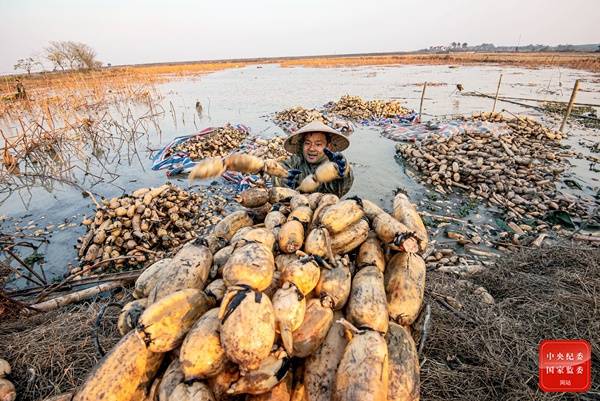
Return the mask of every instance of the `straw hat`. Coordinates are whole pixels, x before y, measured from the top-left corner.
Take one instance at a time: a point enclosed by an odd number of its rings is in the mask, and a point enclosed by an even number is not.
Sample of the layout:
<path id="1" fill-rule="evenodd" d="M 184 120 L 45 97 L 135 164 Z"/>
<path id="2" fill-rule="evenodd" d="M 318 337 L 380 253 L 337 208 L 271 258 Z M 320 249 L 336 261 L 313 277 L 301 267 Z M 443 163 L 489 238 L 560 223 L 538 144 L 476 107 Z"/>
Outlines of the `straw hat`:
<path id="1" fill-rule="evenodd" d="M 302 146 L 302 134 L 309 133 L 322 133 L 331 134 L 331 139 L 330 150 L 334 152 L 339 152 L 345 150 L 349 145 L 349 141 L 346 134 L 340 132 L 326 125 L 320 121 L 315 120 L 295 131 L 284 141 L 284 148 L 289 152 L 295 154 L 300 153 Z"/>

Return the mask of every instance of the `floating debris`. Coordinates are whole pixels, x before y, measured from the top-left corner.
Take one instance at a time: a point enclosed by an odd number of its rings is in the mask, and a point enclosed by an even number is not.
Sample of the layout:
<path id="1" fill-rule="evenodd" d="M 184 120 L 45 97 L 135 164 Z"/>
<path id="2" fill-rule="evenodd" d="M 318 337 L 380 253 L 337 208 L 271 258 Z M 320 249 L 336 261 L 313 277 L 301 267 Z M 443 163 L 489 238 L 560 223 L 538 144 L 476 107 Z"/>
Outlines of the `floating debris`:
<path id="1" fill-rule="evenodd" d="M 590 106 L 573 106 L 571 113 L 571 117 L 577 120 L 577 122 L 588 128 L 600 128 L 600 119 L 595 108 Z M 549 101 L 542 104 L 542 108 L 548 113 L 558 117 L 563 117 L 566 113 L 568 104 L 561 102 L 555 102 Z"/>

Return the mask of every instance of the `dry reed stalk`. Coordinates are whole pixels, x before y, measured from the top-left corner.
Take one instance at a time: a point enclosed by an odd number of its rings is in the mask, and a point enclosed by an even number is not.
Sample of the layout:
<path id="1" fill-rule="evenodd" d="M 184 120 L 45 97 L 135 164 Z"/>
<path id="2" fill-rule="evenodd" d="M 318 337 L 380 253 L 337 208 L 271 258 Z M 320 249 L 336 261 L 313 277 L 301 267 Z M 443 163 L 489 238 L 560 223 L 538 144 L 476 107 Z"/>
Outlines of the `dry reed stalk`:
<path id="1" fill-rule="evenodd" d="M 62 308 L 55 311 L 30 317 L 22 317 L 17 320 L 2 323 L 0 327 L 0 347 L 4 356 L 13 366 L 12 380 L 16 387 L 21 401 L 39 400 L 51 395 L 59 394 L 70 390 L 81 384 L 90 370 L 98 361 L 92 335 L 96 318 L 103 303 L 92 303 Z M 109 349 L 119 340 L 119 334 L 116 328 L 117 308 L 109 308 L 99 329 L 99 336 L 103 349 Z"/>
<path id="2" fill-rule="evenodd" d="M 428 273 L 426 299 L 431 305 L 431 330 L 425 346 L 421 372 L 421 395 L 423 400 L 475 400 L 490 399 L 507 401 L 518 400 L 552 400 L 565 399 L 561 393 L 542 393 L 538 388 L 537 350 L 540 340 L 547 338 L 585 338 L 592 344 L 592 365 L 600 363 L 600 344 L 597 334 L 600 330 L 600 306 L 596 301 L 600 295 L 600 251 L 581 248 L 575 243 L 565 243 L 562 247 L 522 248 L 514 253 L 506 255 L 493 266 L 471 277 L 469 282 L 445 273 L 434 271 Z M 483 287 L 493 296 L 495 303 L 491 305 L 482 302 L 474 288 Z M 600 370 L 592 371 L 592 393 L 600 394 Z M 449 306 L 438 301 L 440 294 Z"/>

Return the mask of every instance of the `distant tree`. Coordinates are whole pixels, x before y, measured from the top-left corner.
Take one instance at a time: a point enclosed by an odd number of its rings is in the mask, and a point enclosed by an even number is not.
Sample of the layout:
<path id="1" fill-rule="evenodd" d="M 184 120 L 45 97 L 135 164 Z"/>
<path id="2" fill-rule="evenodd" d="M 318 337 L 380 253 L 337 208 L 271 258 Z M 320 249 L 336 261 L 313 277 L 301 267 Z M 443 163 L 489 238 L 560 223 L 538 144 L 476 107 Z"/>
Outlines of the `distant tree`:
<path id="1" fill-rule="evenodd" d="M 72 46 L 72 52 L 73 56 L 77 61 L 77 65 L 81 68 L 91 69 L 101 67 L 102 63 L 96 60 L 96 53 L 94 49 L 87 45 L 82 43 L 74 43 Z"/>
<path id="2" fill-rule="evenodd" d="M 96 59 L 96 53 L 94 49 L 84 43 L 68 41 L 52 41 L 49 46 L 45 48 L 46 58 L 49 61 L 53 64 L 55 70 L 59 68 L 63 71 L 65 68 L 74 69 L 91 69 L 100 67 L 102 63 Z"/>
<path id="3" fill-rule="evenodd" d="M 69 62 L 69 56 L 67 48 L 64 44 L 68 42 L 56 42 L 52 41 L 49 46 L 44 49 L 45 53 L 45 57 L 53 66 L 54 71 L 59 68 L 62 70 L 64 70 Z"/>
<path id="4" fill-rule="evenodd" d="M 46 59 L 52 63 L 55 71 L 59 67 L 62 71 L 66 68 L 74 69 L 74 61 L 71 54 L 70 47 L 71 42 L 63 41 L 51 41 L 49 46 L 44 49 L 46 53 Z"/>
<path id="5" fill-rule="evenodd" d="M 31 74 L 31 72 L 35 67 L 36 65 L 41 66 L 43 65 L 33 57 L 28 57 L 26 58 L 18 59 L 14 67 L 15 70 L 23 70 L 27 72 L 27 74 Z"/>
<path id="6" fill-rule="evenodd" d="M 491 43 L 482 43 L 482 44 L 478 46 L 479 50 L 484 51 L 490 51 L 495 49 L 495 45 Z"/>
<path id="7" fill-rule="evenodd" d="M 465 49 L 469 46 L 468 45 L 467 42 L 463 42 L 462 44 L 462 48 Z"/>

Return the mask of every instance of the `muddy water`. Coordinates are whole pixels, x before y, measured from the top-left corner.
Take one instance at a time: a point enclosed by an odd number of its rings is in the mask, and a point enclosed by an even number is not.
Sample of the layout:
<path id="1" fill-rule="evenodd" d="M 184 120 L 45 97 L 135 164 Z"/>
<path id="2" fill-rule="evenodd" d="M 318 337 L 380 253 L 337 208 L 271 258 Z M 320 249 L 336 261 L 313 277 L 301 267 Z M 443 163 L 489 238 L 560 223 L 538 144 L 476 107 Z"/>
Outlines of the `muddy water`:
<path id="1" fill-rule="evenodd" d="M 424 103 L 424 119 L 434 119 L 449 115 L 491 110 L 493 100 L 460 95 L 455 84 L 462 83 L 464 90 L 494 94 L 499 75 L 503 74 L 501 94 L 505 96 L 537 98 L 552 100 L 567 100 L 576 78 L 581 80 L 578 102 L 600 104 L 600 75 L 581 71 L 552 69 L 529 69 L 493 66 L 471 66 L 452 68 L 448 66 L 409 66 L 317 69 L 307 68 L 281 68 L 273 64 L 222 71 L 198 78 L 171 81 L 157 88 L 164 97 L 162 104 L 166 112 L 160 120 L 160 132 L 151 132 L 146 147 L 156 149 L 178 135 L 189 134 L 206 127 L 222 125 L 227 122 L 244 124 L 250 127 L 253 134 L 268 137 L 283 133 L 268 118 L 273 113 L 293 106 L 318 107 L 345 94 L 357 95 L 364 98 L 403 99 L 409 108 L 418 109 L 422 82 L 429 82 Z M 86 231 L 79 224 L 85 214 L 90 214 L 93 209 L 92 203 L 73 187 L 58 185 L 50 192 L 37 187 L 15 194 L 0 205 L 0 214 L 7 219 L 2 225 L 2 231 L 10 232 L 14 226 L 30 227 L 23 232 L 29 233 L 49 227 L 49 243 L 38 250 L 45 256 L 46 273 L 52 277 L 61 276 L 68 264 L 76 264 L 75 240 Z M 394 188 L 403 187 L 417 201 L 426 194 L 426 190 L 405 172 L 395 159 L 395 143 L 380 136 L 379 129 L 358 126 L 351 138 L 351 145 L 346 154 L 354 167 L 356 179 L 351 194 L 378 200 L 383 206 L 390 207 Z M 122 195 L 121 187 L 131 191 L 139 187 L 159 185 L 167 180 L 163 172 L 150 171 L 150 160 L 143 159 L 145 171 L 139 163 L 117 165 L 120 176 L 113 184 L 94 185 L 93 192 L 106 197 Z M 599 189 L 598 174 L 589 170 L 589 161 L 573 160 L 573 173 L 584 187 L 584 193 L 591 194 Z M 577 141 L 584 137 L 597 142 L 600 138 L 597 131 L 570 126 L 571 135 L 566 143 L 582 150 Z M 526 114 L 547 120 L 557 128 L 560 122 L 553 122 L 534 110 L 499 101 L 496 110 L 506 109 L 514 113 Z M 195 109 L 196 101 L 200 101 L 204 109 L 200 116 Z M 473 221 L 485 221 L 487 216 L 474 214 Z M 181 187 L 189 187 L 188 181 L 176 180 Z"/>

